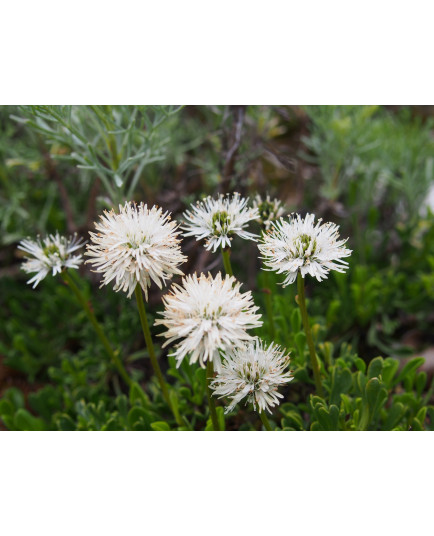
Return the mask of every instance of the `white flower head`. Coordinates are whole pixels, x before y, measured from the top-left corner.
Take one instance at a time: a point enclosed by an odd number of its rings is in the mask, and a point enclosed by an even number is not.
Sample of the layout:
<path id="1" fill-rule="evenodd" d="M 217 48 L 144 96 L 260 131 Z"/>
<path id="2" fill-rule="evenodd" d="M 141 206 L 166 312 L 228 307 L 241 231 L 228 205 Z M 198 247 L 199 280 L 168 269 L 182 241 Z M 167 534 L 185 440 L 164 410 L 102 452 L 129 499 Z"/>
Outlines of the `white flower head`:
<path id="1" fill-rule="evenodd" d="M 343 246 L 348 239 L 339 240 L 338 226 L 333 223 L 321 224 L 321 218 L 314 224 L 315 215 L 307 214 L 303 220 L 298 214 L 294 217 L 290 217 L 289 221 L 281 219 L 277 222 L 272 224 L 272 228 L 262 236 L 261 242 L 258 246 L 265 264 L 270 270 L 285 274 L 284 286 L 293 283 L 299 271 L 304 279 L 307 273 L 319 281 L 326 279 L 331 269 L 343 273 L 348 267 L 348 263 L 342 259 L 351 255 L 352 251 Z"/>
<path id="2" fill-rule="evenodd" d="M 35 241 L 29 238 L 21 241 L 18 248 L 28 254 L 26 259 L 21 268 L 27 273 L 35 273 L 36 275 L 28 281 L 28 285 L 33 283 L 33 288 L 51 272 L 53 276 L 60 272 L 65 268 L 72 268 L 77 269 L 83 261 L 81 254 L 77 255 L 70 255 L 84 245 L 84 241 L 75 234 L 69 238 L 59 235 L 57 231 L 55 235 L 49 235 L 41 240 L 39 236 Z"/>
<path id="3" fill-rule="evenodd" d="M 221 369 L 220 351 L 224 351 L 235 346 L 243 345 L 243 341 L 253 339 L 246 330 L 262 326 L 261 314 L 255 314 L 258 309 L 254 304 L 251 292 L 240 293 L 241 283 L 237 282 L 235 278 L 227 275 L 223 279 L 220 271 L 214 279 L 211 274 L 191 275 L 184 278 L 182 282 L 183 286 L 173 285 L 170 292 L 162 298 L 166 309 L 162 314 L 164 318 L 156 320 L 155 325 L 164 325 L 168 330 L 160 335 L 168 339 L 163 346 L 179 340 L 172 355 L 176 358 L 178 367 L 186 356 L 190 355 L 190 363 L 199 362 L 203 368 L 206 361 L 212 360 L 216 371 Z"/>
<path id="4" fill-rule="evenodd" d="M 225 196 L 221 194 L 216 200 L 210 196 L 194 205 L 190 211 L 186 211 L 183 215 L 187 222 L 182 225 L 182 229 L 189 232 L 183 234 L 186 236 L 195 236 L 197 241 L 206 238 L 205 249 L 216 251 L 220 246 L 224 248 L 231 246 L 232 235 L 237 235 L 245 239 L 255 240 L 258 236 L 244 230 L 249 221 L 256 219 L 259 215 L 258 210 L 247 206 L 248 198 L 241 198 L 240 193 L 234 193 L 231 199 L 229 194 Z"/>
<path id="5" fill-rule="evenodd" d="M 138 204 L 126 202 L 124 206 L 119 205 L 119 214 L 113 210 L 104 212 L 99 222 L 95 224 L 97 233 L 89 232 L 93 245 L 88 245 L 86 255 L 93 257 L 85 262 L 94 266 L 96 272 L 104 274 L 101 286 L 106 285 L 114 280 L 114 290 L 126 292 L 130 298 L 137 284 L 141 285 L 147 300 L 147 290 L 153 280 L 161 290 L 163 284 L 175 274 L 183 275 L 177 266 L 187 260 L 181 251 L 176 222 L 172 221 L 168 212 L 163 213 L 161 208 L 154 206 L 150 209 L 143 203 Z"/>
<path id="6" fill-rule="evenodd" d="M 258 193 L 253 201 L 253 207 L 257 209 L 259 213 L 257 220 L 267 231 L 270 227 L 271 223 L 277 220 L 284 215 L 285 211 L 281 201 L 277 199 L 271 199 L 268 194 L 264 200 Z"/>
<path id="7" fill-rule="evenodd" d="M 267 410 L 271 413 L 271 408 L 279 404 L 279 398 L 284 397 L 277 390 L 279 386 L 289 382 L 293 379 L 290 372 L 285 370 L 289 365 L 289 356 L 272 342 L 267 348 L 261 340 L 257 339 L 248 344 L 245 348 L 234 348 L 226 355 L 221 370 L 217 376 L 211 383 L 211 387 L 214 391 L 215 396 L 231 398 L 231 402 L 224 412 L 229 413 L 237 404 L 246 397 L 246 404 L 251 403 L 260 412 Z"/>

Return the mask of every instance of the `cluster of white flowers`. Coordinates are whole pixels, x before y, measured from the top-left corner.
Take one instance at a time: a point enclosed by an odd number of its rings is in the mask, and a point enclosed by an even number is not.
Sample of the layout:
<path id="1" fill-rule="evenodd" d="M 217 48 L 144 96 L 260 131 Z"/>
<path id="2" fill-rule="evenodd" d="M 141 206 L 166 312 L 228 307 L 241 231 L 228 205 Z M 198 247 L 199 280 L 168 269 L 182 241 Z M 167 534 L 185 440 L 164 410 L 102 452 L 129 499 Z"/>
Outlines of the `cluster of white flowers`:
<path id="1" fill-rule="evenodd" d="M 257 209 L 259 214 L 257 220 L 267 231 L 270 227 L 272 222 L 277 220 L 284 215 L 285 211 L 281 201 L 277 199 L 271 199 L 268 194 L 264 200 L 258 193 L 253 200 L 253 208 Z"/>
<path id="2" fill-rule="evenodd" d="M 154 205 L 150 210 L 143 202 L 139 205 L 127 202 L 124 206 L 119 205 L 119 213 L 105 211 L 100 220 L 95 226 L 98 232 L 90 234 L 93 245 L 88 245 L 86 255 L 93 257 L 86 261 L 96 267 L 95 271 L 103 274 L 102 285 L 115 281 L 114 290 L 127 292 L 129 298 L 139 283 L 147 298 L 147 290 L 153 280 L 159 288 L 175 274 L 183 275 L 177 267 L 187 259 L 181 251 L 176 222 L 170 220 L 170 215 Z"/>
<path id="3" fill-rule="evenodd" d="M 77 255 L 70 255 L 79 249 L 84 245 L 84 241 L 75 235 L 68 238 L 57 234 L 49 235 L 42 240 L 38 237 L 36 240 L 28 239 L 20 241 L 18 248 L 28 254 L 26 259 L 21 268 L 27 273 L 35 273 L 36 275 L 28 281 L 28 285 L 33 283 L 33 288 L 51 272 L 53 276 L 60 272 L 65 268 L 72 268 L 77 269 L 83 261 L 81 254 Z"/>
<path id="4" fill-rule="evenodd" d="M 286 370 L 289 365 L 289 357 L 276 344 L 270 344 L 267 348 L 261 340 L 257 339 L 243 348 L 233 348 L 227 353 L 220 373 L 211 383 L 211 387 L 214 391 L 215 396 L 231 398 L 231 403 L 226 409 L 226 413 L 232 411 L 237 404 L 246 397 L 246 403 L 252 403 L 255 410 L 262 411 L 267 410 L 271 413 L 271 408 L 278 404 L 283 395 L 277 391 L 278 387 L 292 380 L 290 372 Z"/>
<path id="5" fill-rule="evenodd" d="M 290 357 L 274 343 L 267 346 L 246 331 L 263 325 L 250 292 L 240 293 L 241 284 L 232 276 L 223 277 L 219 272 L 216 277 L 192 274 L 184 278 L 181 285 L 174 285 L 163 299 L 165 310 L 155 324 L 165 326 L 168 330 L 160 335 L 167 339 L 163 346 L 175 343 L 173 354 L 179 366 L 188 355 L 190 364 L 198 362 L 202 367 L 211 360 L 218 375 L 211 382 L 214 396 L 231 398 L 227 413 L 244 398 L 261 412 L 274 407 L 282 396 L 276 389 L 292 380 L 288 367 Z M 345 247 L 346 240 L 339 240 L 338 226 L 332 223 L 314 223 L 315 215 L 308 214 L 304 219 L 298 214 L 286 221 L 281 218 L 284 211 L 280 201 L 256 196 L 252 209 L 247 206 L 248 200 L 235 193 L 232 197 L 220 195 L 217 199 L 207 198 L 183 214 L 187 223 L 181 226 L 187 236 L 195 236 L 197 240 L 206 238 L 206 249 L 215 251 L 220 247 L 230 247 L 233 234 L 254 241 L 258 236 L 244 230 L 248 222 L 257 219 L 266 229 L 258 245 L 266 268 L 285 274 L 284 286 L 293 283 L 299 272 L 303 278 L 308 274 L 322 281 L 332 269 L 343 273 L 349 264 L 342 259 L 351 255 L 351 251 Z M 88 245 L 86 254 L 96 271 L 103 274 L 102 286 L 114 281 L 114 291 L 122 290 L 130 297 L 139 283 L 146 296 L 152 280 L 160 288 L 175 274 L 183 275 L 178 266 L 187 259 L 181 252 L 178 225 L 170 219 L 170 215 L 155 206 L 149 209 L 146 204 L 125 203 L 119 206 L 119 214 L 113 210 L 104 212 L 96 226 L 96 232 L 90 232 L 92 243 Z M 83 255 L 70 255 L 85 243 L 76 237 L 64 238 L 57 233 L 42 240 L 23 240 L 18 247 L 29 255 L 22 267 L 25 272 L 37 274 L 29 281 L 35 287 L 51 270 L 54 276 L 65 268 L 79 268 Z"/>
<path id="6" fill-rule="evenodd" d="M 258 246 L 265 264 L 270 270 L 285 274 L 284 286 L 294 282 L 299 271 L 304 278 L 308 274 L 320 281 L 328 276 L 331 269 L 342 273 L 348 268 L 348 263 L 342 259 L 351 255 L 352 251 L 343 246 L 347 240 L 339 240 L 338 226 L 333 223 L 321 224 L 321 218 L 314 224 L 315 215 L 307 214 L 303 220 L 298 214 L 287 221 L 282 219 L 272 224 L 272 228 L 262 236 L 261 242 Z"/>
<path id="7" fill-rule="evenodd" d="M 248 199 L 242 198 L 239 193 L 234 193 L 232 197 L 221 195 L 216 199 L 209 197 L 193 206 L 191 211 L 186 211 L 183 215 L 187 222 L 181 228 L 186 231 L 185 236 L 195 236 L 197 240 L 206 239 L 205 249 L 216 251 L 220 246 L 223 248 L 231 246 L 232 235 L 237 235 L 245 239 L 255 240 L 258 236 L 244 230 L 249 221 L 254 220 L 259 217 L 258 209 L 247 207 Z"/>
<path id="8" fill-rule="evenodd" d="M 236 346 L 242 346 L 244 341 L 253 339 L 246 331 L 262 325 L 261 316 L 255 312 L 259 309 L 255 305 L 250 291 L 244 293 L 240 292 L 241 283 L 237 282 L 235 278 L 227 275 L 223 279 L 220 271 L 215 278 L 201 274 L 198 278 L 195 273 L 184 278 L 181 286 L 173 284 L 171 290 L 163 299 L 165 309 L 163 313 L 163 319 L 158 319 L 155 324 L 165 326 L 168 330 L 160 335 L 168 338 L 164 346 L 181 339 L 175 346 L 174 356 L 179 366 L 184 358 L 189 354 L 191 363 L 199 362 L 203 368 L 206 361 L 212 360 L 214 367 L 217 371 L 221 369 L 220 351 L 224 351 Z"/>

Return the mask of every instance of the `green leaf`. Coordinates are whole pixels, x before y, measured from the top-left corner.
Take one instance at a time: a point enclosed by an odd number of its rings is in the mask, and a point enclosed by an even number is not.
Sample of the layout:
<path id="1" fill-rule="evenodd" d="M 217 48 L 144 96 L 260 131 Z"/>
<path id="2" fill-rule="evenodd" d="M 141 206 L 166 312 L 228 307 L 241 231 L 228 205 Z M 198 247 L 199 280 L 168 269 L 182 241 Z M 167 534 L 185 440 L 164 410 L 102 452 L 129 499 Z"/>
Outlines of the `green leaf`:
<path id="1" fill-rule="evenodd" d="M 0 416 L 4 417 L 5 416 L 12 416 L 14 412 L 14 408 L 12 404 L 9 400 L 3 399 L 1 400 L 0 401 Z"/>
<path id="2" fill-rule="evenodd" d="M 393 379 L 399 367 L 399 361 L 395 359 L 391 358 L 386 358 L 383 364 L 382 379 L 386 386 L 390 389 L 393 385 Z"/>
<path id="3" fill-rule="evenodd" d="M 18 389 L 14 387 L 12 387 L 5 391 L 4 396 L 7 399 L 13 404 L 14 408 L 24 408 L 25 402 L 24 396 L 22 392 Z"/>
<path id="4" fill-rule="evenodd" d="M 365 373 L 366 369 L 366 364 L 364 360 L 360 358 L 357 357 L 354 362 L 357 369 L 363 373 Z"/>
<path id="5" fill-rule="evenodd" d="M 181 416 L 179 412 L 179 402 L 176 391 L 172 388 L 169 393 L 169 397 L 172 408 L 177 422 L 181 422 L 182 420 Z"/>
<path id="6" fill-rule="evenodd" d="M 341 399 L 341 406 L 344 410 L 346 414 L 351 414 L 352 412 L 352 406 L 350 398 L 347 395 L 343 394 L 342 394 L 340 395 Z"/>
<path id="7" fill-rule="evenodd" d="M 411 428 L 415 431 L 423 431 L 423 426 L 421 422 L 416 418 L 414 418 L 412 422 Z"/>
<path id="8" fill-rule="evenodd" d="M 427 373 L 424 371 L 422 371 L 416 375 L 415 384 L 416 391 L 418 396 L 421 397 L 427 383 Z"/>
<path id="9" fill-rule="evenodd" d="M 304 352 L 306 345 L 306 336 L 304 332 L 300 332 L 296 334 L 294 338 L 297 349 L 301 360 L 303 361 L 304 359 Z"/>
<path id="10" fill-rule="evenodd" d="M 310 429 L 312 431 L 323 431 L 323 429 L 320 424 L 316 421 L 312 422 Z"/>
<path id="11" fill-rule="evenodd" d="M 304 425 L 303 420 L 298 412 L 294 410 L 290 410 L 292 411 L 285 412 L 285 416 L 281 419 L 282 428 L 289 427 L 295 428 L 297 430 L 304 430 Z"/>
<path id="12" fill-rule="evenodd" d="M 330 403 L 336 405 L 340 404 L 341 398 L 341 394 L 346 394 L 350 389 L 352 385 L 352 375 L 349 369 L 341 369 L 337 367 L 332 368 L 331 382 Z"/>
<path id="13" fill-rule="evenodd" d="M 291 320 L 291 325 L 293 333 L 297 333 L 300 332 L 302 319 L 301 318 L 301 314 L 299 308 L 295 308 L 292 312 L 290 322 Z"/>
<path id="14" fill-rule="evenodd" d="M 339 409 L 337 406 L 332 404 L 329 408 L 330 421 L 331 425 L 331 430 L 338 430 L 339 414 L 340 414 Z"/>
<path id="15" fill-rule="evenodd" d="M 378 378 L 381 374 L 383 367 L 383 359 L 380 357 L 375 357 L 370 363 L 368 367 L 368 371 L 367 374 L 368 378 L 372 378 L 376 377 Z"/>
<path id="16" fill-rule="evenodd" d="M 423 425 L 424 422 L 426 417 L 427 409 L 428 409 L 425 405 L 425 407 L 420 408 L 416 416 L 416 419 Z"/>
<path id="17" fill-rule="evenodd" d="M 15 414 L 13 423 L 18 430 L 27 431 L 40 431 L 45 430 L 45 425 L 42 419 L 37 418 L 31 415 L 26 409 L 20 408 Z"/>
<path id="18" fill-rule="evenodd" d="M 126 396 L 125 395 L 121 395 L 117 397 L 115 402 L 120 414 L 123 418 L 126 418 L 128 413 L 128 400 Z"/>
<path id="19" fill-rule="evenodd" d="M 143 431 L 147 431 L 151 430 L 151 419 L 148 412 L 142 407 L 138 406 L 134 406 L 128 413 L 127 421 L 130 429 L 136 431 L 140 430 Z"/>
<path id="20" fill-rule="evenodd" d="M 420 366 L 424 364 L 425 360 L 424 358 L 420 357 L 419 358 L 415 358 L 409 361 L 403 368 L 395 381 L 395 385 L 401 382 L 404 378 L 408 378 L 411 377 Z"/>
<path id="21" fill-rule="evenodd" d="M 326 408 L 325 407 L 321 407 L 316 411 L 316 415 L 321 426 L 323 430 L 328 431 L 332 430 L 331 429 L 331 422 L 329 414 Z"/>
<path id="22" fill-rule="evenodd" d="M 131 385 L 129 393 L 130 404 L 133 405 L 137 402 L 138 402 L 143 406 L 147 406 L 149 401 L 146 396 L 142 389 L 141 390 L 140 386 L 135 382 Z"/>
<path id="23" fill-rule="evenodd" d="M 57 416 L 55 420 L 57 427 L 60 431 L 75 431 L 76 429 L 76 425 L 69 415 L 65 414 L 61 414 Z"/>
<path id="24" fill-rule="evenodd" d="M 385 420 L 384 429 L 387 430 L 391 430 L 396 427 L 404 416 L 406 411 L 405 407 L 401 402 L 396 402 L 389 408 L 386 421 Z"/>
<path id="25" fill-rule="evenodd" d="M 355 381 L 355 394 L 358 395 L 362 396 L 365 390 L 366 382 L 366 376 L 360 371 L 359 371 L 354 375 Z"/>
<path id="26" fill-rule="evenodd" d="M 170 427 L 168 423 L 164 421 L 158 421 L 151 423 L 151 428 L 155 431 L 170 431 Z"/>
<path id="27" fill-rule="evenodd" d="M 366 395 L 366 400 L 369 407 L 370 419 L 371 423 L 374 418 L 377 412 L 382 406 L 386 401 L 388 397 L 388 392 L 383 386 L 382 382 L 377 378 L 372 378 L 367 382 L 365 391 Z"/>
<path id="28" fill-rule="evenodd" d="M 8 416 L 5 415 L 1 416 L 1 420 L 2 420 L 6 428 L 11 431 L 15 431 L 18 429 L 14 426 L 13 417 L 14 416 Z"/>

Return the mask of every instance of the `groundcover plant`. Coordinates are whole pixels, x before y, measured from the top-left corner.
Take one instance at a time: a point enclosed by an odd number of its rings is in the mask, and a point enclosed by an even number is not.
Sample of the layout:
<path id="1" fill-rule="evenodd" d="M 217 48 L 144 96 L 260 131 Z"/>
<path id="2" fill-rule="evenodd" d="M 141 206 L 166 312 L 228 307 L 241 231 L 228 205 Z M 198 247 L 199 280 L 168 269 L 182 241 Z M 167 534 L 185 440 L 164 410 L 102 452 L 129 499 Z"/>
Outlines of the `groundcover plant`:
<path id="1" fill-rule="evenodd" d="M 433 381 L 434 219 L 430 198 L 434 183 L 434 160 L 431 111 L 365 106 L 292 107 L 242 106 L 25 106 L 0 108 L 0 149 L 2 250 L 0 332 L 0 426 L 5 430 L 85 430 L 178 431 L 434 430 Z"/>

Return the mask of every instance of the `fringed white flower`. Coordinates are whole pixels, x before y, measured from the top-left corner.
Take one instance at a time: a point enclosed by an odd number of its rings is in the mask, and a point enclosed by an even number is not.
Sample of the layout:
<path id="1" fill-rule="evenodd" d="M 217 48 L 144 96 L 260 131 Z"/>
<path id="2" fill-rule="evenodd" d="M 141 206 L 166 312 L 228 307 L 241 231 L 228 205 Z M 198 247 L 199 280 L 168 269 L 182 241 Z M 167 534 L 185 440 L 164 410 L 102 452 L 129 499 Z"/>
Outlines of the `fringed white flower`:
<path id="1" fill-rule="evenodd" d="M 224 412 L 227 413 L 233 410 L 235 406 L 245 398 L 247 403 L 252 403 L 255 410 L 262 411 L 267 410 L 271 413 L 271 408 L 279 404 L 279 399 L 283 396 L 277 391 L 278 387 L 293 380 L 290 371 L 285 370 L 289 366 L 290 358 L 274 342 L 267 347 L 261 340 L 257 339 L 243 348 L 234 348 L 226 354 L 221 370 L 217 376 L 211 383 L 211 387 L 214 391 L 215 396 L 231 398 L 231 402 Z"/>
<path id="2" fill-rule="evenodd" d="M 179 340 L 172 355 L 176 358 L 178 367 L 186 356 L 190 355 L 190 364 L 198 361 L 203 368 L 206 361 L 212 360 L 216 371 L 221 369 L 220 352 L 244 344 L 242 342 L 253 339 L 246 330 L 262 326 L 261 314 L 255 314 L 258 309 L 254 304 L 251 292 L 240 293 L 241 283 L 237 282 L 235 278 L 227 275 L 223 280 L 220 271 L 215 278 L 201 274 L 198 278 L 195 273 L 184 278 L 181 286 L 173 285 L 170 292 L 162 298 L 166 309 L 162 314 L 164 318 L 156 320 L 155 325 L 164 325 L 168 330 L 160 335 L 168 339 L 163 346 Z"/>
<path id="3" fill-rule="evenodd" d="M 258 236 L 244 230 L 249 221 L 256 219 L 259 215 L 257 208 L 251 208 L 247 206 L 248 200 L 240 197 L 240 194 L 234 193 L 231 199 L 229 194 L 226 196 L 220 195 L 216 200 L 209 196 L 192 207 L 191 211 L 186 211 L 183 215 L 187 222 L 180 227 L 187 232 L 183 236 L 195 236 L 197 240 L 206 239 L 205 245 L 206 249 L 216 251 L 220 246 L 224 248 L 231 246 L 232 235 L 237 235 L 245 239 L 256 240 Z"/>
<path id="4" fill-rule="evenodd" d="M 114 290 L 127 292 L 129 298 L 132 294 L 137 284 L 141 285 L 147 300 L 147 290 L 153 280 L 160 289 L 175 274 L 183 275 L 177 267 L 187 259 L 181 251 L 176 222 L 170 220 L 170 216 L 168 212 L 163 213 L 161 208 L 154 206 L 150 209 L 143 203 L 138 204 L 126 202 L 124 206 L 119 205 L 119 214 L 113 210 L 104 212 L 99 221 L 95 226 L 98 232 L 90 234 L 93 244 L 87 246 L 86 255 L 93 257 L 85 262 L 91 263 L 97 272 L 103 274 L 102 286 L 114 281 Z"/>
<path id="5" fill-rule="evenodd" d="M 59 235 L 57 231 L 55 235 L 49 235 L 41 240 L 39 236 L 36 240 L 28 239 L 21 241 L 17 249 L 24 251 L 28 255 L 21 268 L 27 273 L 36 273 L 36 275 L 28 281 L 28 285 L 33 283 L 33 288 L 51 272 L 53 276 L 60 272 L 65 268 L 72 268 L 77 269 L 83 261 L 82 254 L 76 255 L 70 255 L 84 245 L 84 241 L 75 234 L 69 238 Z"/>
<path id="6" fill-rule="evenodd" d="M 264 200 L 258 193 L 253 201 L 253 208 L 257 209 L 259 214 L 257 220 L 267 231 L 270 227 L 271 223 L 277 220 L 284 215 L 285 211 L 281 201 L 277 199 L 271 199 L 268 194 Z"/>
<path id="7" fill-rule="evenodd" d="M 321 224 L 321 219 L 314 224 L 315 215 L 307 214 L 303 220 L 298 214 L 287 221 L 282 219 L 272 225 L 270 230 L 264 233 L 258 246 L 265 266 L 274 271 L 285 274 L 284 286 L 293 283 L 299 271 L 303 278 L 308 274 L 320 281 L 328 277 L 330 270 L 335 270 L 342 273 L 348 268 L 348 263 L 342 259 L 351 255 L 352 251 L 343 246 L 348 239 L 339 240 L 338 226 L 333 223 Z"/>

